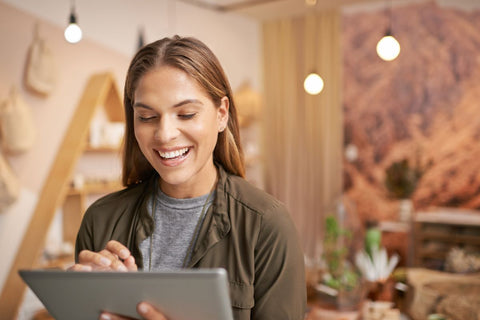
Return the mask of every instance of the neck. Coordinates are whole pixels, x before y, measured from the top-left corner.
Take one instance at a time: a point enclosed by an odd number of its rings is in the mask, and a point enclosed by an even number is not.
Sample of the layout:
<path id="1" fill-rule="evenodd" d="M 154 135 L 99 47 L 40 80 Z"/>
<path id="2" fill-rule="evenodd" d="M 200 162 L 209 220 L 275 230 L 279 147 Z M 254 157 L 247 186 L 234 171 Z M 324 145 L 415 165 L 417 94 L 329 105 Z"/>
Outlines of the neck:
<path id="1" fill-rule="evenodd" d="M 208 168 L 201 179 L 195 179 L 198 181 L 195 182 L 178 185 L 167 184 L 159 178 L 159 186 L 163 193 L 170 197 L 180 199 L 194 198 L 210 193 L 215 187 L 217 183 L 218 175 L 217 169 L 213 163 L 212 164 L 211 168 Z"/>

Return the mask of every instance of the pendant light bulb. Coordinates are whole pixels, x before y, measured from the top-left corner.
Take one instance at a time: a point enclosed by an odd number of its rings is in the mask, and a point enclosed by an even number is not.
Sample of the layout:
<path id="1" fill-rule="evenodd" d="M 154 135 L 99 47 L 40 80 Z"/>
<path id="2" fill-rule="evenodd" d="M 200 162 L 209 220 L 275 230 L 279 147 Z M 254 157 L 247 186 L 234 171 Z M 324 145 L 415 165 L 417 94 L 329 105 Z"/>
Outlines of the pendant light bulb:
<path id="1" fill-rule="evenodd" d="M 307 93 L 311 95 L 316 95 L 320 93 L 323 90 L 324 86 L 324 82 L 323 80 L 318 74 L 314 73 L 310 73 L 306 78 L 304 82 L 304 88 Z"/>
<path id="2" fill-rule="evenodd" d="M 388 32 L 377 44 L 376 51 L 380 58 L 386 61 L 391 61 L 397 58 L 400 53 L 400 45 L 398 41 L 391 35 Z"/>
<path id="3" fill-rule="evenodd" d="M 64 35 L 66 40 L 70 43 L 74 44 L 79 42 L 82 38 L 82 31 L 81 29 L 76 22 L 76 18 L 73 7 L 72 9 L 69 20 L 69 24 L 65 30 Z"/>

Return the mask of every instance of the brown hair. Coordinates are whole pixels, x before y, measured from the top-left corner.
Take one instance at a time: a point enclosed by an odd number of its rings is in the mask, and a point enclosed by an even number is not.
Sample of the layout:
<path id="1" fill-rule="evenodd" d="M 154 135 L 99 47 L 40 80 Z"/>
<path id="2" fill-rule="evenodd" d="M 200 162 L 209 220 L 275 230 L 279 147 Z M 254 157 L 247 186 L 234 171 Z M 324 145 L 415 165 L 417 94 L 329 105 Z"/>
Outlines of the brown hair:
<path id="1" fill-rule="evenodd" d="M 155 171 L 141 151 L 135 138 L 133 110 L 134 94 L 141 77 L 150 71 L 161 66 L 169 66 L 177 68 L 185 72 L 195 80 L 207 93 L 215 105 L 220 106 L 222 98 L 226 96 L 229 100 L 229 117 L 227 128 L 218 134 L 218 138 L 213 155 L 214 161 L 222 165 L 226 171 L 244 178 L 245 171 L 242 148 L 241 149 L 238 121 L 231 88 L 227 78 L 218 60 L 211 50 L 203 43 L 196 38 L 175 36 L 171 38 L 164 38 L 149 44 L 140 49 L 132 60 L 127 73 L 124 92 L 124 105 L 126 120 L 125 142 L 123 154 L 123 166 L 122 179 L 123 185 L 128 186 L 148 179 Z"/>

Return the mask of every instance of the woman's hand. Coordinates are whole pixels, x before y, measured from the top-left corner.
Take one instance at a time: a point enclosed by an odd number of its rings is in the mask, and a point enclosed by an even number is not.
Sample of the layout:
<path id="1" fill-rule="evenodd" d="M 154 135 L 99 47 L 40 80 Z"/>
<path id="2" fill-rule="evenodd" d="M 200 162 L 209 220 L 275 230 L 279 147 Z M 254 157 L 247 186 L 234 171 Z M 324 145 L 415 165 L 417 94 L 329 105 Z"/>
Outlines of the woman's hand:
<path id="1" fill-rule="evenodd" d="M 69 268 L 72 271 L 94 271 L 92 270 L 101 271 L 137 271 L 137 266 L 134 258 L 126 247 L 118 241 L 110 240 L 103 251 L 97 252 L 86 250 L 81 251 L 78 258 L 80 262 Z"/>
<path id="2" fill-rule="evenodd" d="M 137 306 L 137 311 L 140 316 L 144 319 L 149 320 L 167 320 L 167 318 L 159 311 L 154 307 L 148 303 L 144 302 L 140 302 Z M 132 318 L 127 318 L 113 314 L 105 312 L 103 312 L 100 316 L 99 320 L 128 320 Z"/>

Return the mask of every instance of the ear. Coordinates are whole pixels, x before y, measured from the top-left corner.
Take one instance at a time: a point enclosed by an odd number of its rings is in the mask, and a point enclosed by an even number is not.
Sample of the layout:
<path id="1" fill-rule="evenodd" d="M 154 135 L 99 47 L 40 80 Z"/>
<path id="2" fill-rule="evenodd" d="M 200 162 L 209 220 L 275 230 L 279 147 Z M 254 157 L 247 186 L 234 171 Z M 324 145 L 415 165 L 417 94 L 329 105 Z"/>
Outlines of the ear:
<path id="1" fill-rule="evenodd" d="M 229 114 L 229 100 L 227 96 L 224 96 L 221 100 L 220 106 L 217 109 L 217 118 L 218 132 L 223 132 L 226 128 L 228 124 Z"/>

